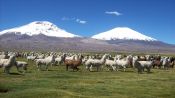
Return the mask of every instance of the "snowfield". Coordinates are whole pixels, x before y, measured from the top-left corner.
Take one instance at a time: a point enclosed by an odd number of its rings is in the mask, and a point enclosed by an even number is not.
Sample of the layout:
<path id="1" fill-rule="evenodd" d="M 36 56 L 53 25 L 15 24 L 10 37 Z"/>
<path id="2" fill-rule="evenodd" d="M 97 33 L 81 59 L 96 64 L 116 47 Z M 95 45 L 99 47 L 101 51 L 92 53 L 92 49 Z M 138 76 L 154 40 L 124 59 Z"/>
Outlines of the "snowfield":
<path id="1" fill-rule="evenodd" d="M 35 21 L 23 26 L 10 29 L 2 31 L 1 33 L 0 31 L 0 35 L 7 33 L 23 34 L 26 34 L 31 36 L 34 35 L 43 34 L 47 36 L 60 37 L 80 37 L 80 36 L 70 33 L 64 30 L 59 28 L 55 25 L 47 21 Z"/>
<path id="2" fill-rule="evenodd" d="M 97 35 L 92 36 L 92 38 L 104 40 L 113 40 L 118 39 L 133 40 L 139 40 L 152 41 L 156 41 L 156 39 L 152 38 L 142 34 L 127 27 L 119 27 L 115 28 L 111 30 L 97 34 Z"/>

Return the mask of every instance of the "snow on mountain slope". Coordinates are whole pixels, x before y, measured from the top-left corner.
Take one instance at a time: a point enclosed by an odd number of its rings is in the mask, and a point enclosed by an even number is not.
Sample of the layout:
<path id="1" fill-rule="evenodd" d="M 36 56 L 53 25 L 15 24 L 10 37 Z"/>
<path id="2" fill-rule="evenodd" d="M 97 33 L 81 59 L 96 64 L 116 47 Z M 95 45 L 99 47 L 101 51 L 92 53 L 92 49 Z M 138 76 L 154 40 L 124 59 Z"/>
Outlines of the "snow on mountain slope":
<path id="1" fill-rule="evenodd" d="M 115 28 L 111 30 L 97 34 L 97 35 L 92 36 L 92 38 L 104 40 L 113 40 L 117 39 L 132 40 L 139 40 L 152 41 L 156 41 L 156 39 L 152 38 L 142 34 L 127 27 L 119 27 Z"/>
<path id="2" fill-rule="evenodd" d="M 75 35 L 70 33 L 65 31 L 65 30 L 59 28 L 55 25 L 47 21 L 35 21 L 23 26 L 10 29 L 6 30 L 0 32 L 0 35 L 7 33 L 23 34 L 26 34 L 30 36 L 34 35 L 43 34 L 47 36 L 60 37 L 79 37 L 81 36 Z"/>

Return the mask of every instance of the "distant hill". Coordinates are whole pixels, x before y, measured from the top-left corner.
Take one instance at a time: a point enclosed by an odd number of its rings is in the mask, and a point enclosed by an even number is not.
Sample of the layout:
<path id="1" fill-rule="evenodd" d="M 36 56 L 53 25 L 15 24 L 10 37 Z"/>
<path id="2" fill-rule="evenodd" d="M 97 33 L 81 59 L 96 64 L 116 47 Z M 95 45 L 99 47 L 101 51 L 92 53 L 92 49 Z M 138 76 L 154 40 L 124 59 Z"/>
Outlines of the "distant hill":
<path id="1" fill-rule="evenodd" d="M 0 49 L 3 50 L 7 50 L 38 51 L 68 51 L 89 52 L 140 52 L 145 53 L 149 52 L 156 53 L 175 53 L 175 45 L 168 44 L 163 42 L 161 42 L 151 37 L 149 37 L 131 29 L 126 27 L 120 27 L 95 35 L 90 38 L 81 37 L 78 35 L 73 34 L 59 28 L 55 25 L 49 22 L 45 21 L 36 21 L 26 25 L 6 30 L 0 32 Z"/>
<path id="2" fill-rule="evenodd" d="M 117 52 L 115 51 L 122 52 L 142 52 L 147 53 L 145 52 L 164 53 L 175 53 L 175 46 L 158 41 L 150 41 L 130 40 L 99 40 L 90 38 L 86 38 L 80 37 L 70 38 L 54 37 L 46 36 L 42 34 L 31 36 L 24 34 L 25 35 L 8 34 L 4 34 L 0 36 L 0 49 L 7 50 L 13 50 L 32 51 L 69 51 L 88 52 Z"/>

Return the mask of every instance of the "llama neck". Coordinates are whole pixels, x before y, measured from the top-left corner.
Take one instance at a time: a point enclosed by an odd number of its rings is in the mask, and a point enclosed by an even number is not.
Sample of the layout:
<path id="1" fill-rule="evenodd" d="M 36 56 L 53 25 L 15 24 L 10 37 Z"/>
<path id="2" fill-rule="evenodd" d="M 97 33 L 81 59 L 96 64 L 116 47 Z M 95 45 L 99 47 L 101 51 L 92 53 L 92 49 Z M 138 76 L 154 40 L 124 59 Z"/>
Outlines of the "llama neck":
<path id="1" fill-rule="evenodd" d="M 64 55 L 61 57 L 63 62 L 65 61 L 66 55 Z"/>
<path id="2" fill-rule="evenodd" d="M 105 62 L 106 56 L 103 56 L 100 61 L 103 63 Z"/>
<path id="3" fill-rule="evenodd" d="M 51 62 L 54 62 L 55 59 L 53 55 L 51 58 Z"/>
<path id="4" fill-rule="evenodd" d="M 81 65 L 82 62 L 82 58 L 79 59 Z"/>
<path id="5" fill-rule="evenodd" d="M 10 64 L 12 64 L 13 63 L 15 58 L 14 57 L 10 57 L 7 63 Z"/>

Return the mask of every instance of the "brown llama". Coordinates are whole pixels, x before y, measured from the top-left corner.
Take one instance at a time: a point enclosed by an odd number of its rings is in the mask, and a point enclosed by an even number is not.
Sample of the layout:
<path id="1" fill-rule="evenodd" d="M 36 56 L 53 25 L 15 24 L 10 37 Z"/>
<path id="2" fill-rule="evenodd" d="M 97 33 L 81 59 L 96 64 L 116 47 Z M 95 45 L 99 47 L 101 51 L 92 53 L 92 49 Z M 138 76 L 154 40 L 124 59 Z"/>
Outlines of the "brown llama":
<path id="1" fill-rule="evenodd" d="M 78 71 L 79 70 L 78 66 L 80 66 L 82 62 L 82 56 L 80 56 L 80 58 L 76 60 L 75 59 L 71 60 L 69 59 L 65 59 L 64 64 L 66 65 L 66 69 L 68 72 L 68 68 L 74 69 L 73 70 L 74 72 L 74 70 Z"/>

